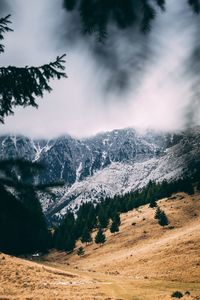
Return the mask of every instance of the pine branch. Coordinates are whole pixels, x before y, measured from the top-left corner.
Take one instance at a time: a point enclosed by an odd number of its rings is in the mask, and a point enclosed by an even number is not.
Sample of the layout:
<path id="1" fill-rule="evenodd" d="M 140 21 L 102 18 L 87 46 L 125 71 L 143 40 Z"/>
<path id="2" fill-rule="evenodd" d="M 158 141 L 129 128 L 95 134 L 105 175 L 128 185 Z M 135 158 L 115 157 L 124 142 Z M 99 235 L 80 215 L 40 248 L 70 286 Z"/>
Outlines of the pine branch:
<path id="1" fill-rule="evenodd" d="M 194 13 L 199 14 L 200 12 L 200 1 L 198 0 L 188 0 L 188 3 L 192 8 L 194 12 Z"/>
<path id="2" fill-rule="evenodd" d="M 124 29 L 130 27 L 135 24 L 140 26 L 142 32 L 145 33 L 150 31 L 152 22 L 155 17 L 155 7 L 159 7 L 163 11 L 165 10 L 165 6 L 166 0 L 117 0 L 119 1 L 113 0 L 81 0 L 77 1 L 73 0 L 64 0 L 64 5 L 67 10 L 71 11 L 74 9 L 78 11 L 80 17 L 82 30 L 83 34 L 97 34 L 99 42 L 104 42 L 107 37 L 107 29 L 109 24 L 112 23 L 116 24 L 119 29 Z M 153 7 L 152 3 L 153 1 L 155 5 Z M 199 1 L 197 0 L 189 0 L 192 1 Z"/>
<path id="3" fill-rule="evenodd" d="M 3 40 L 4 39 L 4 35 L 6 32 L 13 31 L 8 25 L 9 24 L 11 24 L 11 21 L 9 20 L 11 15 L 7 15 L 6 17 L 2 18 L 0 18 L 0 40 Z M 0 53 L 4 52 L 4 45 L 0 44 Z"/>
<path id="4" fill-rule="evenodd" d="M 143 33 L 148 33 L 151 29 L 151 22 L 155 19 L 156 13 L 153 7 L 149 4 L 147 0 L 142 0 L 142 9 L 143 15 L 141 23 L 141 29 Z"/>
<path id="5" fill-rule="evenodd" d="M 43 65 L 39 67 L 31 67 L 19 68 L 14 66 L 2 67 L 0 69 L 0 122 L 4 124 L 4 117 L 14 113 L 13 110 L 14 107 L 19 106 L 25 107 L 28 106 L 38 107 L 36 100 L 37 97 L 43 97 L 45 91 L 50 92 L 52 90 L 49 84 L 50 79 L 59 79 L 67 77 L 64 71 L 65 67 L 64 65 L 65 61 L 64 59 L 66 55 L 56 57 L 58 58 L 55 61 L 48 64 Z"/>
<path id="6" fill-rule="evenodd" d="M 156 3 L 161 9 L 161 10 L 165 11 L 165 2 L 167 1 L 163 0 L 154 0 Z"/>
<path id="7" fill-rule="evenodd" d="M 63 4 L 65 8 L 69 11 L 71 11 L 76 7 L 77 1 L 78 0 L 64 0 L 64 3 Z"/>

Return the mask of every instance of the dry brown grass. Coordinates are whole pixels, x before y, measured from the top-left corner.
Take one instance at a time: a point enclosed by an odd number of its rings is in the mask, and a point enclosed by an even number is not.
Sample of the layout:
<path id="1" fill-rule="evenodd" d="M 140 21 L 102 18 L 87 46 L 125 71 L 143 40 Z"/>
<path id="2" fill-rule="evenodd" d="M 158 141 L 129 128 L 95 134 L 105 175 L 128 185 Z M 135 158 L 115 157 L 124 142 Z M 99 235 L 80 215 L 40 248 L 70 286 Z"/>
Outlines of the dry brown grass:
<path id="1" fill-rule="evenodd" d="M 164 209 L 170 221 L 170 225 L 165 228 L 160 227 L 154 218 L 155 209 L 145 206 L 122 215 L 122 223 L 119 234 L 112 235 L 106 230 L 107 242 L 102 246 L 92 244 L 85 247 L 85 255 L 79 258 L 76 253 L 69 255 L 54 251 L 39 261 L 40 265 L 36 263 L 0 254 L 0 299 L 108 299 L 146 300 L 171 299 L 172 292 L 178 290 L 182 292 L 189 290 L 192 296 L 185 296 L 181 299 L 200 299 L 200 199 L 200 195 L 190 196 L 179 194 L 173 199 L 164 199 L 159 201 L 159 206 Z"/>

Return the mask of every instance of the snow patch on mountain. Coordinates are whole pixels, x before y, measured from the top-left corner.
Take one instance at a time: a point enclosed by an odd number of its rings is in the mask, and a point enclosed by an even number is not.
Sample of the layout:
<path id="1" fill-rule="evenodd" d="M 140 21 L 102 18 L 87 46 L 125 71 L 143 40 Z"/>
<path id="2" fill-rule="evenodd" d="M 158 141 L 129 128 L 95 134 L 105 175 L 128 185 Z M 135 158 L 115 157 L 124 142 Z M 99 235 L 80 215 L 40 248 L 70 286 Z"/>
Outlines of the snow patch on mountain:
<path id="1" fill-rule="evenodd" d="M 65 181 L 65 186 L 60 188 L 55 189 L 55 197 L 47 197 L 41 196 L 41 203 L 46 214 L 50 216 L 56 214 L 64 214 L 67 209 L 76 209 L 82 202 L 89 201 L 97 202 L 106 197 L 113 197 L 114 195 L 127 193 L 143 187 L 151 180 L 157 181 L 168 180 L 172 180 L 181 177 L 184 172 L 187 172 L 187 165 L 197 163 L 200 159 L 200 127 L 197 127 L 183 132 L 171 133 L 158 133 L 150 131 L 141 134 L 131 128 L 109 132 L 99 134 L 90 138 L 82 139 L 75 139 L 68 135 L 52 140 L 33 140 L 26 137 L 18 136 L 4 136 L 0 137 L 0 159 L 11 158 L 21 158 L 33 161 L 37 161 L 46 165 L 46 170 L 38 177 L 38 181 L 42 183 Z"/>

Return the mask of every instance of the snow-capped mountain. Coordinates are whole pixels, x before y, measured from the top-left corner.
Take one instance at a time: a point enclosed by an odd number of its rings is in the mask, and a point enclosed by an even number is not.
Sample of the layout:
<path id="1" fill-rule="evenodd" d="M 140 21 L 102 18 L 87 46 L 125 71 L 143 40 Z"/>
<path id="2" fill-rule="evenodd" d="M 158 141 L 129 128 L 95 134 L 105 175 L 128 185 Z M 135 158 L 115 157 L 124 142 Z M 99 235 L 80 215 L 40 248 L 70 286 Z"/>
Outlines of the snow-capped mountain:
<path id="1" fill-rule="evenodd" d="M 46 169 L 40 176 L 39 181 L 42 183 L 64 180 L 65 186 L 57 189 L 57 196 L 55 200 L 42 198 L 42 203 L 45 213 L 50 216 L 56 213 L 65 213 L 67 208 L 75 209 L 82 201 L 96 201 L 107 196 L 112 197 L 117 194 L 122 194 L 145 186 L 151 180 L 161 181 L 165 179 L 169 180 L 180 177 L 186 171 L 188 166 L 199 161 L 200 155 L 200 126 L 188 131 L 171 134 L 162 134 L 149 131 L 144 134 L 139 133 L 133 129 L 115 130 L 111 132 L 103 133 L 87 139 L 76 139 L 69 136 L 65 136 L 51 140 L 35 140 L 21 136 L 4 136 L 0 137 L 0 159 L 4 158 L 18 157 L 34 161 L 39 161 L 46 165 Z"/>

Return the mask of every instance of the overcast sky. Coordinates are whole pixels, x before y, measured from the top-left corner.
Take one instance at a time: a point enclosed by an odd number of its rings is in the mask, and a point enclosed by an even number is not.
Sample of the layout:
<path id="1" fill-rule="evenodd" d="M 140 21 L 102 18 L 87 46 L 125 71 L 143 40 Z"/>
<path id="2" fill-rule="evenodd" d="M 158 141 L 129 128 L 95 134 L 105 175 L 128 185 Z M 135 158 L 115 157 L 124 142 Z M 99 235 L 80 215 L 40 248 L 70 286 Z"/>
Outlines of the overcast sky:
<path id="1" fill-rule="evenodd" d="M 105 67 L 93 53 L 90 42 L 76 34 L 77 40 L 72 40 L 70 36 L 74 31 L 70 18 L 62 8 L 62 0 L 8 0 L 10 5 L 9 11 L 12 15 L 12 26 L 15 32 L 7 34 L 5 40 L 6 52 L 1 57 L 1 65 L 39 65 L 54 60 L 57 55 L 67 53 L 66 70 L 68 79 L 52 82 L 53 92 L 45 95 L 44 99 L 38 99 L 39 109 L 28 108 L 22 109 L 16 109 L 15 114 L 5 119 L 5 125 L 1 125 L 0 133 L 18 133 L 35 137 L 55 137 L 66 133 L 76 136 L 87 136 L 98 132 L 127 127 L 148 128 L 159 130 L 173 130 L 183 128 L 188 122 L 186 117 L 192 104 L 192 93 L 191 89 L 192 83 L 188 78 L 185 66 L 191 55 L 195 28 L 194 18 L 185 1 L 167 0 L 168 8 L 166 13 L 159 13 L 148 39 L 148 46 L 152 53 L 151 57 L 144 67 L 138 69 L 137 56 L 139 52 L 146 51 L 138 44 L 145 42 L 141 39 L 130 39 L 122 34 L 116 34 L 114 42 L 119 69 L 128 70 L 128 80 L 130 84 L 123 90 L 118 89 L 116 82 L 117 71 Z M 198 123 L 198 112 L 192 121 Z M 133 65 L 136 60 L 136 67 Z"/>

